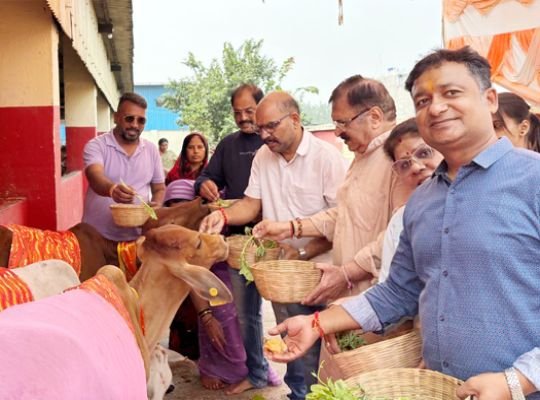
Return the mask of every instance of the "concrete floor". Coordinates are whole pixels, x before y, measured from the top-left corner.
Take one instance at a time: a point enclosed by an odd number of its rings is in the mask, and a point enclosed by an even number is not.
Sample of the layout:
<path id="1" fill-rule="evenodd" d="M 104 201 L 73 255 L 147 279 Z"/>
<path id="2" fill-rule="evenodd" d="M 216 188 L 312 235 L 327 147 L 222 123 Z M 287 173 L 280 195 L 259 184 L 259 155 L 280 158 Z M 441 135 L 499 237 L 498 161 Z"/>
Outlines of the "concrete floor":
<path id="1" fill-rule="evenodd" d="M 285 383 L 277 387 L 267 387 L 263 389 L 258 389 L 250 390 L 238 395 L 230 396 L 225 395 L 223 390 L 214 391 L 205 389 L 200 383 L 197 366 L 193 361 L 186 359 L 170 365 L 173 372 L 173 382 L 175 385 L 175 390 L 171 393 L 165 396 L 165 400 L 216 400 L 220 399 L 243 400 L 251 400 L 255 398 L 257 400 L 287 400 L 286 394 L 290 392 Z M 271 327 L 275 325 L 275 320 L 273 311 L 269 302 L 263 301 L 263 323 L 265 332 Z M 285 376 L 286 364 L 271 363 L 273 367 L 281 377 Z"/>

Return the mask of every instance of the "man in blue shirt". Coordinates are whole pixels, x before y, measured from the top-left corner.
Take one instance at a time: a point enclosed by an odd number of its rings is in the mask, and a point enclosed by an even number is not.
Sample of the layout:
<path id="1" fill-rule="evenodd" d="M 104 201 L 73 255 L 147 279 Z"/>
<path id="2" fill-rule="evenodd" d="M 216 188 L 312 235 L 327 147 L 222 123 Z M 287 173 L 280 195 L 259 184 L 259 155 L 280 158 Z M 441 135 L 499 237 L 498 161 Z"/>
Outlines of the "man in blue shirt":
<path id="1" fill-rule="evenodd" d="M 468 381 L 457 390 L 461 398 L 471 395 L 480 400 L 515 399 L 540 399 L 540 310 L 540 156 L 532 152 L 514 148 L 506 138 L 497 140 L 490 115 L 497 110 L 497 95 L 490 82 L 490 67 L 487 61 L 467 47 L 456 51 L 438 50 L 416 64 L 405 83 L 414 101 L 417 125 L 424 140 L 443 154 L 445 160 L 430 179 L 416 189 L 409 201 L 404 216 L 404 228 L 388 280 L 363 294 L 324 311 L 320 315 L 294 317 L 277 326 L 270 333 L 287 332 L 288 353 L 272 356 L 275 361 L 288 361 L 303 353 L 321 335 L 360 327 L 367 331 L 379 331 L 406 316 L 420 315 L 422 325 L 423 355 L 427 367 Z"/>

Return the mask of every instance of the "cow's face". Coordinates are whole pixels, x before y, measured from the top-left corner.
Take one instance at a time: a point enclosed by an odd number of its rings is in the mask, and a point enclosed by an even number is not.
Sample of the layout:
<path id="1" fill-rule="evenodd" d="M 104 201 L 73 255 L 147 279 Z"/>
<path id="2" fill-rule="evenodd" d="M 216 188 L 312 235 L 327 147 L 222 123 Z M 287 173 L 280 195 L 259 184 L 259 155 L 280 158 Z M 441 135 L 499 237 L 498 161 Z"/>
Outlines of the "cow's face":
<path id="1" fill-rule="evenodd" d="M 186 282 L 202 297 L 210 301 L 211 306 L 232 302 L 232 296 L 226 286 L 213 274 L 208 270 L 215 262 L 225 260 L 228 255 L 228 246 L 221 235 L 204 234 L 174 225 L 166 225 L 159 228 L 150 230 L 147 234 L 137 240 L 138 255 L 143 263 L 143 268 L 146 262 L 165 266 L 168 273 Z M 149 268 L 155 273 L 160 274 L 156 268 Z"/>
<path id="2" fill-rule="evenodd" d="M 158 257 L 164 261 L 171 260 L 175 261 L 182 260 L 188 263 L 209 268 L 216 262 L 225 260 L 228 255 L 228 246 L 221 235 L 212 235 L 201 233 L 182 227 L 174 225 L 167 225 L 150 230 L 145 235 L 145 240 L 139 239 L 138 254 L 143 263 L 145 258 L 151 255 Z"/>

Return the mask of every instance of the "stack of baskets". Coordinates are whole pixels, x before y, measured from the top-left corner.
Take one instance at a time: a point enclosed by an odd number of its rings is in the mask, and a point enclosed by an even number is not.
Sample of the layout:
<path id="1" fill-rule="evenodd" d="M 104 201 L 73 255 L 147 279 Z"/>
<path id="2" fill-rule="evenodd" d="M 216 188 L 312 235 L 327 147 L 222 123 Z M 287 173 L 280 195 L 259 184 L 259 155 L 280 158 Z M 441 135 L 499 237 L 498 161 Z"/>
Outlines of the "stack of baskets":
<path id="1" fill-rule="evenodd" d="M 412 368 L 398 368 L 396 369 L 380 369 L 373 371 L 356 375 L 346 380 L 347 385 L 352 388 L 360 386 L 370 398 L 377 398 L 394 399 L 402 397 L 412 400 L 422 399 L 423 400 L 458 400 L 456 394 L 456 390 L 462 381 L 435 371 Z"/>
<path id="2" fill-rule="evenodd" d="M 281 303 L 299 303 L 316 287 L 321 278 L 321 270 L 317 269 L 314 262 L 293 260 L 275 260 L 271 261 L 264 261 L 256 263 L 251 266 L 251 270 L 258 290 L 262 297 L 270 301 Z"/>
<path id="3" fill-rule="evenodd" d="M 149 219 L 149 214 L 144 205 L 140 204 L 123 204 L 117 203 L 110 205 L 110 209 L 112 214 L 113 221 L 118 225 L 124 227 L 138 227 L 143 225 Z"/>

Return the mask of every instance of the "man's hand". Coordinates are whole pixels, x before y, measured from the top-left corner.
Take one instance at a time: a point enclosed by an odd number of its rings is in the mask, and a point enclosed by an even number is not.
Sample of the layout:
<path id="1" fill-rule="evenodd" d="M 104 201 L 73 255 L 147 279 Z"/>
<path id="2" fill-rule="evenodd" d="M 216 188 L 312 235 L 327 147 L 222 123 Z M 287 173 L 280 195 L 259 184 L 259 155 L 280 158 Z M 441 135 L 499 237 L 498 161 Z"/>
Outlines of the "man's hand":
<path id="1" fill-rule="evenodd" d="M 252 232 L 255 238 L 259 239 L 264 238 L 279 241 L 290 238 L 291 234 L 290 222 L 280 222 L 268 220 L 264 220 L 259 223 L 255 225 Z"/>
<path id="2" fill-rule="evenodd" d="M 281 354 L 265 352 L 267 358 L 273 361 L 286 363 L 297 359 L 306 353 L 313 345 L 319 337 L 318 332 L 312 328 L 313 315 L 299 315 L 288 319 L 267 332 L 271 335 L 277 335 L 283 333 L 288 334 L 283 339 L 287 346 L 287 352 Z"/>
<path id="3" fill-rule="evenodd" d="M 207 178 L 200 186 L 199 192 L 200 196 L 211 202 L 216 201 L 218 200 L 220 196 L 219 194 L 219 190 L 217 186 L 212 180 L 208 179 Z"/>
<path id="4" fill-rule="evenodd" d="M 471 377 L 462 385 L 457 388 L 456 394 L 461 400 L 473 395 L 475 400 L 511 400 L 511 395 L 504 373 L 485 373 Z"/>
<path id="5" fill-rule="evenodd" d="M 204 319 L 202 324 L 208 335 L 211 341 L 212 346 L 216 348 L 220 353 L 224 354 L 224 347 L 226 343 L 224 333 L 221 325 L 217 319 L 212 315 Z"/>
<path id="6" fill-rule="evenodd" d="M 339 346 L 336 335 L 334 334 L 328 334 L 330 335 L 325 335 L 324 340 L 324 344 L 326 347 L 327 351 L 331 354 L 337 354 L 342 352 Z"/>
<path id="7" fill-rule="evenodd" d="M 282 253 L 280 258 L 286 260 L 299 260 L 299 254 L 298 249 L 290 245 L 283 243 L 279 243 L 279 247 L 282 249 Z"/>
<path id="8" fill-rule="evenodd" d="M 203 219 L 200 225 L 199 231 L 203 233 L 219 234 L 223 228 L 224 224 L 224 220 L 221 211 L 218 210 L 213 212 L 207 216 Z"/>
<path id="9" fill-rule="evenodd" d="M 321 280 L 315 289 L 311 293 L 306 296 L 302 302 L 305 305 L 313 305 L 324 304 L 331 300 L 336 299 L 343 291 L 347 286 L 347 282 L 341 266 L 337 266 L 321 263 L 317 263 L 315 266 L 323 272 Z"/>
<path id="10" fill-rule="evenodd" d="M 126 203 L 128 204 L 133 202 L 135 193 L 135 190 L 131 187 L 124 184 L 115 184 L 112 188 L 110 193 L 113 200 L 118 203 Z"/>

